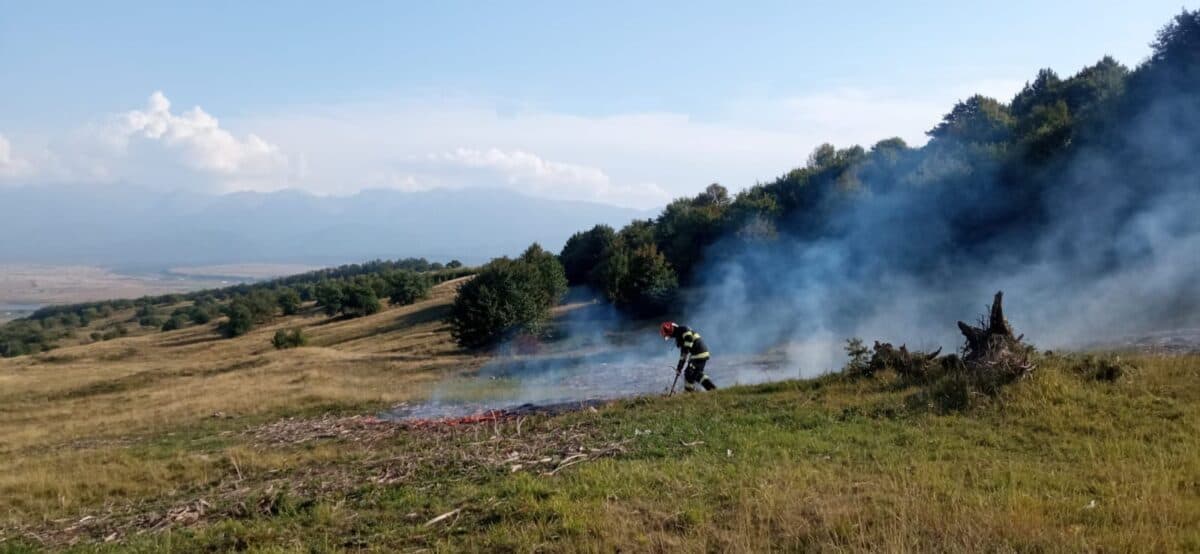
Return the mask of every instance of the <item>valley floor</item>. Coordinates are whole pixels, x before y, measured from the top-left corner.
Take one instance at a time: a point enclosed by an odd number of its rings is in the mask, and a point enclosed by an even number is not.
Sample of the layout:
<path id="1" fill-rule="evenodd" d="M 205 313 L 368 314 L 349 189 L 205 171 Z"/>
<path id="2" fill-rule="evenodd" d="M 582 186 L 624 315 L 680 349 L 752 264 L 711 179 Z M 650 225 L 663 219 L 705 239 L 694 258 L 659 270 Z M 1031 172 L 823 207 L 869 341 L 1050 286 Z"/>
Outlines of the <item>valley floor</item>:
<path id="1" fill-rule="evenodd" d="M 630 399 L 559 416 L 534 416 L 462 426 L 392 424 L 368 417 L 383 407 L 427 395 L 429 385 L 449 374 L 469 373 L 486 361 L 455 349 L 441 320 L 454 290 L 442 285 L 429 301 L 360 319 L 330 322 L 316 315 L 297 316 L 232 340 L 215 339 L 209 327 L 148 334 L 0 361 L 0 553 L 61 549 L 84 551 L 552 551 L 1175 551 L 1200 549 L 1200 356 L 1137 356 L 1132 370 L 1115 382 L 1093 381 L 1072 371 L 1068 358 L 1047 357 L 1031 378 L 1011 386 L 998 398 L 977 398 L 966 412 L 944 413 L 915 401 L 912 389 L 890 377 L 850 381 L 839 376 L 726 389 L 711 394 Z M 304 325 L 313 346 L 276 352 L 268 342 L 276 328 Z"/>

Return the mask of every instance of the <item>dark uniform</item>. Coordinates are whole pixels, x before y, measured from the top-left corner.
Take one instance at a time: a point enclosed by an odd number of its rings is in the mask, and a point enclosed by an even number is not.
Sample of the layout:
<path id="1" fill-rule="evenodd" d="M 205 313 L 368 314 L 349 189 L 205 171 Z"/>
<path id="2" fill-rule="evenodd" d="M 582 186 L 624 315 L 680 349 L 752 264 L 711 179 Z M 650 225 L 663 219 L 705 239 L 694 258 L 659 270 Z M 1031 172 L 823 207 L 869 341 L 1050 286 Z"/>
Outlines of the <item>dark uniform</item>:
<path id="1" fill-rule="evenodd" d="M 710 358 L 710 354 L 699 333 L 684 325 L 675 325 L 672 335 L 681 353 L 676 372 L 684 371 L 685 382 L 685 391 L 691 392 L 695 391 L 695 386 L 698 382 L 707 390 L 714 390 L 716 386 L 703 370 Z M 684 370 L 685 361 L 687 365 L 685 372 Z"/>

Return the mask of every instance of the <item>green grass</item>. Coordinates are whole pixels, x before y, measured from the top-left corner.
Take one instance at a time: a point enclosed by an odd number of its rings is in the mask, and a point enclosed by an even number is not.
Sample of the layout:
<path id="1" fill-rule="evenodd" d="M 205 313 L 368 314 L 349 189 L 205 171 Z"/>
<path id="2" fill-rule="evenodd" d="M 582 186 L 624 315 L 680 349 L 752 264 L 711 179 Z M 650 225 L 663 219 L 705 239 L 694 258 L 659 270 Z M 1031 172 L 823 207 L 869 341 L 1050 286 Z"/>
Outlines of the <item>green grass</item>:
<path id="1" fill-rule="evenodd" d="M 203 452 L 242 460 L 236 485 L 227 466 L 175 497 L 207 499 L 213 506 L 198 522 L 176 525 L 170 531 L 140 533 L 128 526 L 112 545 L 101 542 L 106 530 L 96 530 L 72 548 L 81 551 L 400 551 L 810 551 L 1186 551 L 1200 548 L 1200 358 L 1142 358 L 1115 383 L 1092 380 L 1062 357 L 1045 361 L 1032 378 L 1009 387 L 1000 398 L 975 397 L 968 411 L 946 415 L 912 401 L 914 391 L 886 377 L 849 382 L 835 377 L 741 388 L 674 398 L 627 401 L 598 411 L 531 419 L 516 422 L 451 429 L 399 431 L 371 444 L 336 438 L 285 446 L 255 445 L 243 435 L 184 434 L 130 445 L 127 455 L 171 461 Z M 621 451 L 572 465 L 551 476 L 543 473 L 571 453 L 616 446 Z M 522 462 L 552 456 L 549 465 L 503 463 L 515 451 Z M 36 543 L 9 540 L 0 550 L 19 551 Z M 431 518 L 458 509 L 458 514 L 426 527 Z M 167 505 L 149 501 L 144 511 L 161 512 Z"/>

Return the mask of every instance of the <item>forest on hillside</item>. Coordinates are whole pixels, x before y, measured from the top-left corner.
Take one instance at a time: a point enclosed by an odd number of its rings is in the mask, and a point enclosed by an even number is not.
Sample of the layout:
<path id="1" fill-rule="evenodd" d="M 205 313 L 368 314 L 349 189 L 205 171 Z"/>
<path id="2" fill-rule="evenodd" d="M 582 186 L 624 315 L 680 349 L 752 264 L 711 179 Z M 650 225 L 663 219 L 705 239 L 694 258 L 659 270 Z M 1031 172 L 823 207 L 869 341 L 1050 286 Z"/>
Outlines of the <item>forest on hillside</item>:
<path id="1" fill-rule="evenodd" d="M 1000 288 L 1015 289 L 1011 298 L 1037 318 L 1036 329 L 1071 342 L 1087 331 L 1067 330 L 1059 317 L 1076 317 L 1097 328 L 1124 326 L 1128 331 L 1196 324 L 1200 300 L 1200 164 L 1195 155 L 1200 149 L 1200 11 L 1182 11 L 1153 37 L 1151 56 L 1132 69 L 1107 56 L 1069 76 L 1043 68 L 1010 100 L 975 95 L 958 102 L 928 132 L 929 141 L 917 149 L 894 137 L 867 147 L 822 145 L 812 152 L 805 165 L 731 195 L 723 185 L 713 183 L 697 196 L 673 201 L 654 219 L 635 222 L 618 231 L 602 225 L 573 235 L 560 255 L 570 284 L 591 284 L 617 305 L 638 315 L 685 312 L 730 336 L 749 326 L 759 346 L 801 331 L 853 332 L 864 321 L 898 305 L 916 316 L 958 311 Z M 676 293 L 681 286 L 701 291 L 696 300 L 680 303 Z"/>

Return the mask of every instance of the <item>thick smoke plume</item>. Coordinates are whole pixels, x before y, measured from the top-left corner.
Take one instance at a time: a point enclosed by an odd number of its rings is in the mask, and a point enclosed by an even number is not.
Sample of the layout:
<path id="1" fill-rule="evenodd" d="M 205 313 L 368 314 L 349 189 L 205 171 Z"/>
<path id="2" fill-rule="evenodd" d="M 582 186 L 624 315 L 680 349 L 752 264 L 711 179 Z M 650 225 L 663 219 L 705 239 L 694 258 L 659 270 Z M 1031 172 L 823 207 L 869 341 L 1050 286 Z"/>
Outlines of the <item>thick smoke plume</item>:
<path id="1" fill-rule="evenodd" d="M 856 336 L 953 351 L 961 342 L 952 322 L 981 313 L 990 294 L 1004 289 L 1011 319 L 1036 345 L 1052 348 L 1110 345 L 1129 335 L 1200 325 L 1200 157 L 1200 117 L 1195 100 L 1170 94 L 1153 99 L 1120 128 L 1114 142 L 1080 149 L 1046 174 L 1030 176 L 1031 186 L 1051 186 L 1038 207 L 1045 216 L 1037 223 L 1029 214 L 1013 213 L 1006 218 L 1030 218 L 1029 225 L 994 225 L 994 210 L 1013 205 L 1018 194 L 1000 168 L 962 167 L 933 143 L 921 150 L 916 163 L 925 174 L 951 180 L 957 190 L 937 190 L 903 181 L 915 175 L 908 171 L 868 177 L 817 240 L 775 241 L 752 244 L 730 239 L 710 250 L 710 261 L 700 272 L 701 293 L 690 309 L 690 321 L 707 331 L 716 350 L 753 351 L 781 343 L 791 344 L 792 360 L 806 376 L 841 366 L 843 339 Z M 979 231 L 964 237 L 962 220 L 979 215 Z"/>

